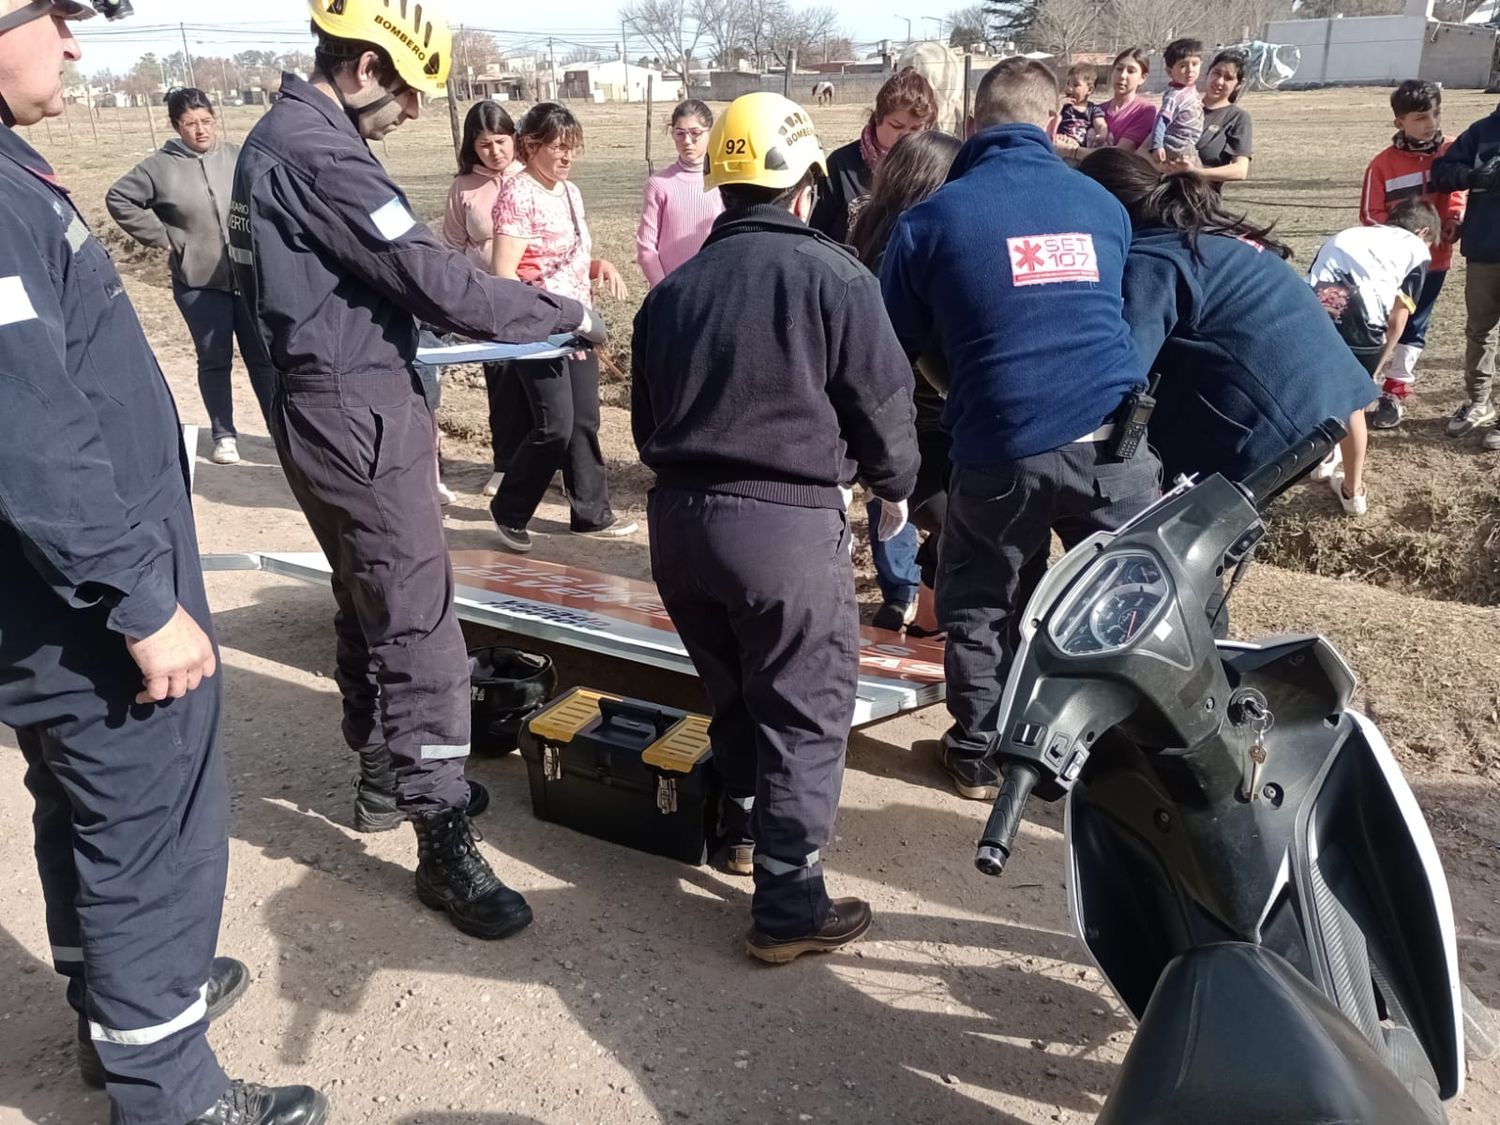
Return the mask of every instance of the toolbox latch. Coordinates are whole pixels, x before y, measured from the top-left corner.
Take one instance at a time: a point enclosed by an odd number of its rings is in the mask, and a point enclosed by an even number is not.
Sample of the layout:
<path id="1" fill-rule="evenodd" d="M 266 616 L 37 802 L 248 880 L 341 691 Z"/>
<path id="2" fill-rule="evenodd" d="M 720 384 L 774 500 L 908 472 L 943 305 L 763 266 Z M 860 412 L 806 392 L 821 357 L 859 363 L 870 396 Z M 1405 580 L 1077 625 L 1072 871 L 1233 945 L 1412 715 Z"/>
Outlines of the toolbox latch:
<path id="1" fill-rule="evenodd" d="M 562 775 L 561 764 L 561 756 L 558 747 L 551 743 L 543 743 L 543 772 L 545 779 L 553 781 L 560 780 Z"/>
<path id="2" fill-rule="evenodd" d="M 677 779 L 660 776 L 657 779 L 656 802 L 659 811 L 663 814 L 672 814 L 678 810 Z"/>

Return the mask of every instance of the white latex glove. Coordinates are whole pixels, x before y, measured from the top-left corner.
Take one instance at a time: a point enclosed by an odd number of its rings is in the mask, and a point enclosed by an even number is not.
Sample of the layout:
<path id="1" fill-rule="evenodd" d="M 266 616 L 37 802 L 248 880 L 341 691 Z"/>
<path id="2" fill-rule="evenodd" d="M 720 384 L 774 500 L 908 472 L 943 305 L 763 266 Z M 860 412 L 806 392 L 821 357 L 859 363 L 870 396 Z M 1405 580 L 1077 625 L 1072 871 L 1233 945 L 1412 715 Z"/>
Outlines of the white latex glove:
<path id="1" fill-rule="evenodd" d="M 602 346 L 608 339 L 607 327 L 603 319 L 595 310 L 586 307 L 584 320 L 576 330 L 576 334 L 581 338 L 597 346 Z"/>
<path id="2" fill-rule="evenodd" d="M 909 514 L 907 501 L 892 502 L 883 499 L 879 501 L 880 509 L 877 537 L 880 542 L 890 541 L 907 525 Z"/>

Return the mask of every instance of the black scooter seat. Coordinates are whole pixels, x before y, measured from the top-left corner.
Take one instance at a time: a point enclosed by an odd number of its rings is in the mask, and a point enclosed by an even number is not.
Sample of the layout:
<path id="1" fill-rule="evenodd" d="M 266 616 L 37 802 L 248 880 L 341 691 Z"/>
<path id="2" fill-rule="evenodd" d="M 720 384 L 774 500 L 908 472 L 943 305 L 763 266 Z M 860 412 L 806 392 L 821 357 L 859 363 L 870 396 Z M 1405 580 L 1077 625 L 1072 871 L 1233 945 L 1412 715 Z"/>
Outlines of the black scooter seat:
<path id="1" fill-rule="evenodd" d="M 1338 1008 L 1278 954 L 1249 943 L 1222 943 L 1191 950 L 1168 963 L 1152 996 L 1098 1125 L 1422 1125 L 1431 1121 L 1369 1042 Z"/>

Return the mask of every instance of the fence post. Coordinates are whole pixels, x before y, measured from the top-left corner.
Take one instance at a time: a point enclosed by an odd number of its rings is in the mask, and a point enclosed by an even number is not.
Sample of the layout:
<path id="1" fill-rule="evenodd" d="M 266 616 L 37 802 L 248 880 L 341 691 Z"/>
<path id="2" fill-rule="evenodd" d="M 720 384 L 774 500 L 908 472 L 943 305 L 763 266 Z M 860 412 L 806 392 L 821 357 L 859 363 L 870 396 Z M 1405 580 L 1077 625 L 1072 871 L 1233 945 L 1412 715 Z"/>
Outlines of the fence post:
<path id="1" fill-rule="evenodd" d="M 646 84 L 646 121 L 645 156 L 648 169 L 648 175 L 655 171 L 652 156 L 653 117 L 654 99 L 654 75 L 648 73 Z"/>
<path id="2" fill-rule="evenodd" d="M 157 136 L 152 115 L 149 96 L 145 106 L 146 117 L 150 131 L 152 147 L 154 151 L 158 146 Z"/>
<path id="3" fill-rule="evenodd" d="M 457 108 L 456 83 L 451 76 L 447 82 L 450 124 L 454 146 L 455 160 L 461 170 L 462 129 Z"/>
<path id="4" fill-rule="evenodd" d="M 966 51 L 964 55 L 963 74 L 963 113 L 962 118 L 958 125 L 957 134 L 960 140 L 964 139 L 971 113 L 971 88 L 972 54 Z"/>
<path id="5" fill-rule="evenodd" d="M 794 48 L 789 50 L 783 77 L 783 97 L 791 98 L 793 74 L 795 70 L 797 58 L 797 52 Z"/>

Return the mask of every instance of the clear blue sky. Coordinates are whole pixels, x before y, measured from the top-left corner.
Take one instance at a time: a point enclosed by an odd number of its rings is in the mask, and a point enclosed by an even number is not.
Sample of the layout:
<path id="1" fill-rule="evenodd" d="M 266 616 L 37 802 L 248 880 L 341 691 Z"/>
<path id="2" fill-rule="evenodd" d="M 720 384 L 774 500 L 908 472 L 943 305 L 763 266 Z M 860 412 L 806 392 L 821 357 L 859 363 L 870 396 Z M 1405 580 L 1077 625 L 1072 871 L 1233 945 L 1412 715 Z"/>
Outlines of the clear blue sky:
<path id="1" fill-rule="evenodd" d="M 231 5 L 237 13 L 250 13 L 254 18 L 230 22 L 215 18 L 220 5 L 196 0 L 134 0 L 136 14 L 128 20 L 108 24 L 98 18 L 79 26 L 79 37 L 84 49 L 83 70 L 89 74 L 107 68 L 121 73 L 146 51 L 167 55 L 182 48 L 175 26 L 180 20 L 216 31 L 188 30 L 189 49 L 193 54 L 228 55 L 251 49 L 292 50 L 307 47 L 307 6 L 304 0 L 263 0 L 253 5 Z M 548 34 L 609 51 L 619 40 L 618 0 L 569 0 L 553 6 L 498 3 L 494 0 L 453 0 L 454 21 L 496 31 L 503 45 L 521 49 Z M 816 4 L 827 3 L 839 12 L 846 32 L 858 43 L 886 38 L 901 40 L 907 37 L 907 22 L 895 13 L 910 16 L 912 37 L 931 37 L 938 25 L 922 16 L 941 17 L 962 4 L 957 0 L 915 0 L 907 6 L 888 0 L 883 5 L 853 0 L 807 0 Z M 631 54 L 647 53 L 644 41 L 632 39 Z"/>

